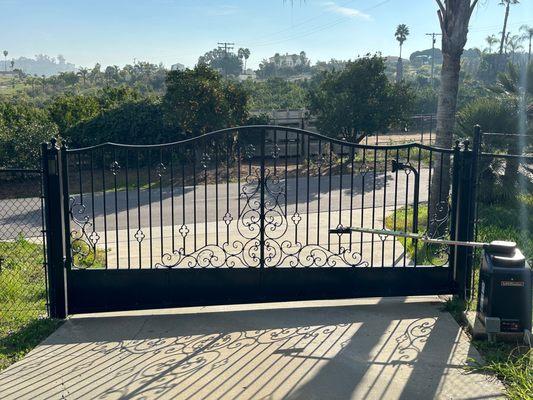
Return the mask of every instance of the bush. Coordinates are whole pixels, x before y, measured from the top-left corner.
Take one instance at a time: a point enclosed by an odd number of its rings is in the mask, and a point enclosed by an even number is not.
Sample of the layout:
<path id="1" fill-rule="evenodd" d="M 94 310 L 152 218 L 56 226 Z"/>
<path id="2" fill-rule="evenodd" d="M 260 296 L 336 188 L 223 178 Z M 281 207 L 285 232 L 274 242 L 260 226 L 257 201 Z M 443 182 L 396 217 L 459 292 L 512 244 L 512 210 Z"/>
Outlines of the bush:
<path id="1" fill-rule="evenodd" d="M 137 101 L 128 101 L 109 109 L 101 111 L 98 115 L 92 118 L 78 123 L 65 131 L 64 136 L 71 147 L 82 147 L 107 142 L 131 144 L 149 144 L 176 141 L 181 137 L 179 131 L 166 122 L 160 102 L 152 99 L 145 99 Z"/>
<path id="2" fill-rule="evenodd" d="M 198 135 L 219 129 L 243 124 L 248 117 L 247 108 L 248 96 L 241 86 L 231 82 L 223 81 L 221 75 L 205 65 L 198 65 L 193 70 L 177 71 L 171 71 L 167 76 L 167 91 L 163 99 L 163 107 L 169 123 L 178 129 L 188 134 Z"/>
<path id="3" fill-rule="evenodd" d="M 48 114 L 45 110 L 37 108 L 30 103 L 17 101 L 0 101 L 0 168 L 10 167 L 23 168 L 40 168 L 40 144 L 57 135 L 57 126 L 49 120 Z"/>

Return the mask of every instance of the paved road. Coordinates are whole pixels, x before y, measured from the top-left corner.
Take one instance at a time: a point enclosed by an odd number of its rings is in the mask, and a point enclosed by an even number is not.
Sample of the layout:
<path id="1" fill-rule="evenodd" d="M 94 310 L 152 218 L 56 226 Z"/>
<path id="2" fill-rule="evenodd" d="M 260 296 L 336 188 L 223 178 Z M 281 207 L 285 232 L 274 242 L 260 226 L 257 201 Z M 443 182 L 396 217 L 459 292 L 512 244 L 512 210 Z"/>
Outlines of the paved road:
<path id="1" fill-rule="evenodd" d="M 207 202 L 205 201 L 206 187 L 201 184 L 196 186 L 196 191 L 191 187 L 175 187 L 173 193 L 170 188 L 150 190 L 143 189 L 138 197 L 136 189 L 118 191 L 116 198 L 114 192 L 106 192 L 105 196 L 100 192 L 94 193 L 94 228 L 99 231 L 114 231 L 118 223 L 118 229 L 127 229 L 129 220 L 130 229 L 164 226 L 185 224 L 201 223 L 218 220 L 220 223 L 228 210 L 234 219 L 238 214 L 240 204 L 244 208 L 245 201 L 238 196 L 239 188 L 238 183 L 230 183 L 228 197 L 226 184 L 221 182 L 218 186 L 218 198 L 215 185 L 207 185 Z M 349 210 L 351 205 L 353 210 L 368 209 L 374 206 L 378 215 L 383 209 L 383 205 L 402 207 L 413 202 L 414 178 L 410 175 L 408 189 L 405 175 L 401 172 L 396 183 L 395 174 L 376 174 L 376 180 L 370 171 L 364 178 L 363 186 L 363 175 L 354 175 L 353 192 L 349 176 L 343 176 L 342 185 L 338 176 L 331 177 L 331 196 L 328 176 L 321 177 L 319 191 L 319 178 L 310 177 L 308 192 L 306 177 L 301 177 L 297 180 L 291 177 L 287 181 L 287 199 L 280 197 L 282 208 L 290 216 L 298 209 L 299 214 L 314 213 L 321 211 Z M 12 240 L 20 234 L 26 237 L 37 237 L 41 235 L 41 200 L 37 198 L 21 198 L 17 199 L 0 199 L 0 240 Z M 78 218 L 88 217 L 93 222 L 93 196 L 85 192 L 82 199 L 77 193 L 72 193 L 77 203 L 83 202 L 83 209 L 77 206 Z M 420 176 L 420 202 L 428 201 L 429 169 L 422 169 Z M 285 191 L 285 181 L 281 180 L 280 184 Z M 196 202 L 196 216 L 194 207 Z"/>
<path id="2" fill-rule="evenodd" d="M 53 334 L 24 358 L 0 374 L 0 390 L 3 400 L 44 399 L 273 399 L 309 400 L 314 399 L 504 399 L 504 387 L 496 378 L 477 372 L 466 372 L 463 367 L 472 359 L 481 361 L 480 355 L 449 313 L 442 312 L 443 300 L 435 296 L 415 299 L 375 299 L 264 304 L 241 306 L 205 307 L 96 315 L 75 316 L 69 319 Z"/>
<path id="3" fill-rule="evenodd" d="M 130 229 L 148 227 L 201 223 L 208 221 L 218 221 L 222 224 L 224 215 L 229 212 L 234 219 L 246 206 L 246 196 L 240 196 L 238 183 L 223 184 L 216 185 L 198 185 L 194 187 L 185 187 L 184 192 L 181 187 L 146 190 L 141 190 L 139 197 L 136 190 L 112 192 L 79 195 L 74 193 L 76 204 L 83 204 L 83 207 L 75 207 L 76 216 L 80 219 L 88 217 L 98 231 L 111 231 L 115 229 L 127 229 L 129 220 Z M 410 174 L 408 188 L 406 175 L 401 173 L 396 181 L 394 174 L 376 174 L 375 180 L 371 172 L 364 176 L 355 174 L 352 191 L 350 176 L 343 176 L 341 184 L 340 176 L 333 176 L 331 180 L 326 176 L 320 178 L 310 177 L 308 186 L 306 177 L 292 178 L 280 181 L 278 185 L 271 183 L 268 188 L 275 192 L 278 186 L 289 195 L 277 197 L 280 208 L 290 216 L 297 210 L 299 214 L 313 213 L 318 212 L 367 208 L 375 207 L 377 214 L 382 213 L 384 205 L 401 207 L 413 202 L 414 178 Z M 0 240 L 13 239 L 20 231 L 26 236 L 39 236 L 41 227 L 40 200 L 35 198 L 0 200 Z M 427 200 L 429 178 L 427 170 L 423 170 L 420 179 L 420 201 Z M 250 195 L 252 206 L 259 198 L 259 191 Z M 273 197 L 267 191 L 266 197 L 272 205 Z M 244 183 L 240 187 L 241 194 Z"/>

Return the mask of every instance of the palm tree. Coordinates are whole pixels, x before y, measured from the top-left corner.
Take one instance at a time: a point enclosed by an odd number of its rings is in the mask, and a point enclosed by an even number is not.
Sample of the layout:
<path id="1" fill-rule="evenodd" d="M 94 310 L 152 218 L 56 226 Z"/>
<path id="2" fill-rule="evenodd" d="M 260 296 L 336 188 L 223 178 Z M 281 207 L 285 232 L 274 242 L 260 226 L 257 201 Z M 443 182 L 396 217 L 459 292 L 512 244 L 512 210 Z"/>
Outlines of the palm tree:
<path id="1" fill-rule="evenodd" d="M 5 67 L 5 71 L 7 71 L 7 60 L 8 52 L 9 51 L 5 50 L 4 49 L 3 54 L 5 58 L 5 63 L 4 61 Z"/>
<path id="2" fill-rule="evenodd" d="M 498 43 L 498 40 L 495 35 L 490 35 L 485 38 L 485 40 L 487 43 L 489 47 L 489 53 L 492 53 L 492 46 L 497 43 Z"/>
<path id="3" fill-rule="evenodd" d="M 244 69 L 246 72 L 247 60 L 250 56 L 250 50 L 248 48 L 244 48 L 243 51 L 243 55 L 245 60 L 244 65 Z"/>
<path id="4" fill-rule="evenodd" d="M 242 64 L 242 60 L 244 57 L 244 50 L 243 48 L 239 48 L 237 54 L 238 57 L 241 61 Z"/>
<path id="5" fill-rule="evenodd" d="M 506 39 L 506 52 L 508 49 L 511 55 L 511 61 L 514 63 L 515 54 L 517 50 L 522 49 L 522 47 L 520 43 L 521 39 L 522 38 L 518 35 L 514 35 L 510 36 L 508 35 Z"/>
<path id="6" fill-rule="evenodd" d="M 439 9 L 437 11 L 442 34 L 442 48 L 443 60 L 441 70 L 441 82 L 438 97 L 436 135 L 436 146 L 446 148 L 452 148 L 459 81 L 459 76 L 461 65 L 461 58 L 467 39 L 469 21 L 478 0 L 436 0 Z M 450 184 L 450 157 L 443 157 L 442 163 L 435 163 L 435 172 L 432 177 L 430 195 L 431 201 L 428 212 L 433 215 L 439 204 L 439 199 L 448 199 Z"/>
<path id="7" fill-rule="evenodd" d="M 504 5 L 505 7 L 504 21 L 503 28 L 501 33 L 501 35 L 499 54 L 502 55 L 503 53 L 505 42 L 507 25 L 510 7 L 510 5 L 514 5 L 519 3 L 519 0 L 500 0 L 500 5 Z"/>
<path id="8" fill-rule="evenodd" d="M 86 84 L 86 80 L 89 73 L 89 71 L 87 68 L 83 67 L 81 68 L 79 68 L 77 75 L 81 77 L 83 82 L 84 87 Z"/>
<path id="9" fill-rule="evenodd" d="M 531 59 L 531 49 L 533 34 L 533 27 L 526 25 L 522 25 L 519 30 L 524 32 L 522 38 L 522 40 L 528 40 L 528 64 L 530 63 Z"/>
<path id="10" fill-rule="evenodd" d="M 408 34 L 409 36 L 409 28 L 404 24 L 399 24 L 396 29 L 395 36 L 396 39 L 399 43 L 400 49 L 400 53 L 397 66 L 397 73 L 396 77 L 397 81 L 401 81 L 403 74 L 403 70 L 402 57 L 401 59 L 402 53 L 402 48 L 403 44 L 407 39 Z"/>

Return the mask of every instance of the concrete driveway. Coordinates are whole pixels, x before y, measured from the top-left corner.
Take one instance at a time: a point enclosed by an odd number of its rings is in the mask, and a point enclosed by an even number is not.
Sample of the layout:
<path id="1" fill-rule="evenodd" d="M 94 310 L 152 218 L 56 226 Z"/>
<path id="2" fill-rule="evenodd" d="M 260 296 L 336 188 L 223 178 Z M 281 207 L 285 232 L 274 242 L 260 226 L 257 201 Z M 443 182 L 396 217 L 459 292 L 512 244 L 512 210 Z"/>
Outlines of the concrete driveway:
<path id="1" fill-rule="evenodd" d="M 442 311 L 443 301 L 437 297 L 376 299 L 266 304 L 243 306 L 206 307 L 95 315 L 74 316 L 25 358 L 0 374 L 0 391 L 2 399 L 303 399 L 483 399 L 502 398 L 503 387 L 496 379 L 476 373 L 466 373 L 463 367 L 469 358 L 479 359 L 479 354 L 470 345 L 467 337 L 448 313 Z"/>

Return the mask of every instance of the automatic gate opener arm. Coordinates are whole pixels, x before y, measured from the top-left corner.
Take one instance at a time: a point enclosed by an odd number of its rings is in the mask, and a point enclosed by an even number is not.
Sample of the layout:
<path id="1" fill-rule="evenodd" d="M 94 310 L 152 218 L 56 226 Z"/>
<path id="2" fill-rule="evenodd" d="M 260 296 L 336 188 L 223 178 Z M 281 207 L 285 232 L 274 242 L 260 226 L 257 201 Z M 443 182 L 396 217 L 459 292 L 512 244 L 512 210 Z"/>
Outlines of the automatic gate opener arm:
<path id="1" fill-rule="evenodd" d="M 329 234 L 347 234 L 353 232 L 365 233 L 382 235 L 400 237 L 415 239 L 428 243 L 459 246 L 474 247 L 484 248 L 489 251 L 496 252 L 505 252 L 516 247 L 516 243 L 510 242 L 493 241 L 491 243 L 442 239 L 431 238 L 426 235 L 412 233 L 392 230 L 384 229 L 361 228 L 357 227 L 339 227 L 341 228 L 330 229 Z"/>

